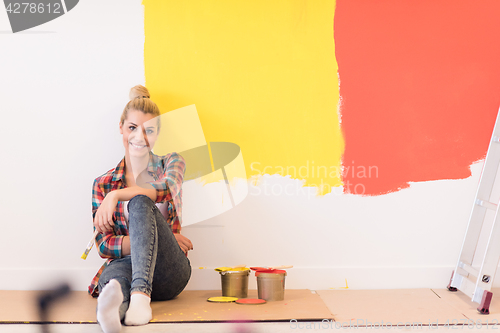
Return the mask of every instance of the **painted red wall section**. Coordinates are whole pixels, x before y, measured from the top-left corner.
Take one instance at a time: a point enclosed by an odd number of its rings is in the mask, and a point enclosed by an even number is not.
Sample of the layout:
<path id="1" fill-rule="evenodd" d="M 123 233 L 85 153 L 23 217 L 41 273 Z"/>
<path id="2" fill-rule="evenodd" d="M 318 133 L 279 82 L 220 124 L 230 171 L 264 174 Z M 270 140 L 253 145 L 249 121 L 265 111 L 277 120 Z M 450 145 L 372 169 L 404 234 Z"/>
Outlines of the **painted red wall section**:
<path id="1" fill-rule="evenodd" d="M 334 24 L 334 38 L 339 69 L 342 125 L 346 144 L 343 160 L 344 192 L 368 195 L 378 195 L 396 191 L 408 187 L 408 182 L 466 178 L 471 175 L 469 165 L 485 156 L 500 102 L 500 1 L 414 0 L 337 0 Z M 367 171 L 371 167 L 371 176 Z"/>

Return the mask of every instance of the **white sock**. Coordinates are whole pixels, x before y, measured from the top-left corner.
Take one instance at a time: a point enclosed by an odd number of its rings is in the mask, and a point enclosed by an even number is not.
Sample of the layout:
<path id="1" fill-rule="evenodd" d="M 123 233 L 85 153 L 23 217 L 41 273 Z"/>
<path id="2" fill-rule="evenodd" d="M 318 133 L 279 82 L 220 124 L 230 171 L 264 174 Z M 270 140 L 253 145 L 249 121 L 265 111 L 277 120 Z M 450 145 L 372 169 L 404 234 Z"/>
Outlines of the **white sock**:
<path id="1" fill-rule="evenodd" d="M 125 315 L 125 324 L 131 326 L 144 325 L 148 323 L 152 318 L 152 310 L 150 304 L 151 298 L 145 295 L 136 293 L 131 295 L 130 300 L 130 304 L 128 309 Z"/>
<path id="2" fill-rule="evenodd" d="M 119 313 L 119 308 L 123 301 L 123 295 L 120 284 L 116 279 L 111 279 L 101 292 L 98 298 L 97 313 L 97 320 L 101 327 L 104 333 L 117 333 L 121 331 L 121 325 Z"/>

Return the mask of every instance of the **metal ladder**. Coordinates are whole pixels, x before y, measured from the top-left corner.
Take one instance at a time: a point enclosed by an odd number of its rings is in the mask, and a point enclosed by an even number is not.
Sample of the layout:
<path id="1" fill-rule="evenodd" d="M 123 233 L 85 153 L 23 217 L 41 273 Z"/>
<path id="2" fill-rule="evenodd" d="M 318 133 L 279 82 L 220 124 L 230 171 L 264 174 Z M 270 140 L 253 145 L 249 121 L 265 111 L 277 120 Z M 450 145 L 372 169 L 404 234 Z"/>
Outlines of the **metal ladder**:
<path id="1" fill-rule="evenodd" d="M 499 110 L 480 179 L 468 225 L 458 261 L 448 286 L 449 291 L 455 291 L 459 290 L 471 298 L 473 302 L 479 303 L 478 311 L 483 314 L 489 314 L 489 309 L 491 301 L 493 295 L 491 289 L 500 258 L 500 215 L 498 202 L 494 203 L 491 198 L 500 162 L 500 110 Z M 478 265 L 473 266 L 473 262 L 479 242 L 486 214 L 488 210 L 495 211 L 495 216 L 489 234 L 487 245 L 483 257 L 478 258 L 482 260 L 479 269 L 477 269 Z"/>

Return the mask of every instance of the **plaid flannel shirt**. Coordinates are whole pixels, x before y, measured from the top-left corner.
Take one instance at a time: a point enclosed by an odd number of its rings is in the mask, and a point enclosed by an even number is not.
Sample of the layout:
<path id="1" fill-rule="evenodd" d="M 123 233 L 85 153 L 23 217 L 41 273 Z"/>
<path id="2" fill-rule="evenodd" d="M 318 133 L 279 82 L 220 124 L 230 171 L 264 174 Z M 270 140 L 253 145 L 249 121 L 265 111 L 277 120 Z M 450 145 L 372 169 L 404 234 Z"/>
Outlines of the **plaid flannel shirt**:
<path id="1" fill-rule="evenodd" d="M 185 169 L 185 162 L 182 156 L 174 152 L 164 156 L 157 156 L 150 152 L 150 157 L 147 169 L 148 173 L 153 177 L 154 181 L 149 182 L 156 190 L 157 197 L 155 203 L 163 203 L 168 201 L 168 221 L 174 233 L 180 233 L 182 221 L 182 185 Z M 103 233 L 99 233 L 96 238 L 96 247 L 101 257 L 107 259 L 96 274 L 88 288 L 89 293 L 94 297 L 98 297 L 98 290 L 97 286 L 100 275 L 113 259 L 122 257 L 122 253 L 121 248 L 124 237 L 129 235 L 128 228 L 125 219 L 123 202 L 119 201 L 114 213 L 114 228 L 110 231 Z M 125 159 L 122 159 L 116 168 L 110 170 L 101 176 L 95 179 L 92 192 L 92 213 L 93 219 L 105 196 L 112 191 L 125 188 Z"/>

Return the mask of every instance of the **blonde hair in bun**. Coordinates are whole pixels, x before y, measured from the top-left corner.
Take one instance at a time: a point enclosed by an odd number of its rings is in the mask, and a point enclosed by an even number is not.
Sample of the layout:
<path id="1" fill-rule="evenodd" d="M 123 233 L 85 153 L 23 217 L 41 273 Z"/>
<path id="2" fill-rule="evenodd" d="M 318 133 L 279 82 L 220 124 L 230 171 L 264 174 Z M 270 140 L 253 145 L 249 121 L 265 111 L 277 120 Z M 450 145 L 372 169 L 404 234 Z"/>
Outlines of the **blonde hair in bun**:
<path id="1" fill-rule="evenodd" d="M 160 126 L 160 112 L 158 106 L 150 99 L 150 95 L 148 89 L 141 85 L 137 85 L 132 87 L 129 94 L 130 101 L 128 102 L 123 111 L 121 116 L 120 123 L 122 126 L 127 117 L 129 110 L 135 110 L 140 111 L 146 114 L 151 114 L 158 118 L 158 129 Z"/>
<path id="2" fill-rule="evenodd" d="M 141 85 L 137 85 L 133 87 L 132 87 L 130 91 L 129 96 L 130 100 L 132 100 L 135 98 L 139 98 L 141 97 L 146 98 L 150 98 L 150 96 L 149 92 L 146 87 L 145 87 Z"/>

